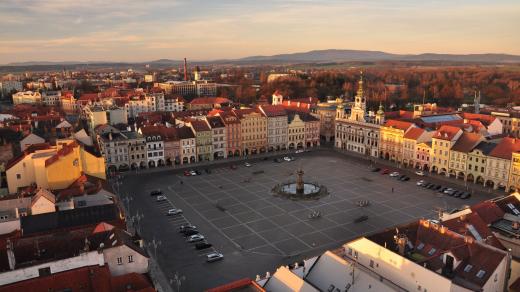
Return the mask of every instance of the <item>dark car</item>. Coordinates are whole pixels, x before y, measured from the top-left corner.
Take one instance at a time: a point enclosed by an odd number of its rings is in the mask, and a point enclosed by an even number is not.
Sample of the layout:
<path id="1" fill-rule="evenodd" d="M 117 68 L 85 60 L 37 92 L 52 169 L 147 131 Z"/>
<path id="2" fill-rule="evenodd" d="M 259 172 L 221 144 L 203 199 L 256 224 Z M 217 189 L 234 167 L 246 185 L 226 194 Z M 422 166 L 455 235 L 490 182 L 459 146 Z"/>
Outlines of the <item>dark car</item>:
<path id="1" fill-rule="evenodd" d="M 391 172 L 390 171 L 389 169 L 383 169 L 381 172 L 382 175 L 385 175 Z"/>
<path id="2" fill-rule="evenodd" d="M 195 245 L 195 249 L 200 250 L 206 249 L 212 247 L 212 244 L 211 244 L 207 242 L 201 242 L 196 244 Z"/>
<path id="3" fill-rule="evenodd" d="M 410 177 L 406 176 L 401 180 L 404 181 L 409 181 L 410 179 Z"/>
<path id="4" fill-rule="evenodd" d="M 189 230 L 196 230 L 196 226 L 190 225 L 183 225 L 179 227 L 179 231 L 180 233 L 184 233 L 184 231 Z"/>
<path id="5" fill-rule="evenodd" d="M 403 174 L 402 176 L 401 174 L 398 178 L 398 180 L 401 180 L 405 177 L 407 176 Z"/>
<path id="6" fill-rule="evenodd" d="M 158 189 L 159 190 L 154 190 L 150 192 L 150 196 L 156 196 L 163 195 L 162 191 Z"/>
<path id="7" fill-rule="evenodd" d="M 202 174 L 201 171 L 197 170 L 195 170 L 195 171 L 197 175 L 201 175 Z"/>
<path id="8" fill-rule="evenodd" d="M 370 171 L 374 172 L 378 172 L 382 169 L 375 167 L 370 169 L 372 170 Z"/>
<path id="9" fill-rule="evenodd" d="M 432 188 L 436 187 L 436 185 L 432 183 L 428 185 L 427 188 L 428 189 L 434 189 Z"/>
<path id="10" fill-rule="evenodd" d="M 469 199 L 471 197 L 471 193 L 467 192 L 463 192 L 465 193 L 461 194 L 459 198 L 462 199 Z"/>
<path id="11" fill-rule="evenodd" d="M 211 170 L 209 169 L 205 169 L 205 171 L 207 174 L 211 174 Z"/>
<path id="12" fill-rule="evenodd" d="M 355 223 L 360 223 L 364 221 L 368 220 L 368 216 L 367 215 L 363 215 L 359 217 L 354 220 Z"/>
<path id="13" fill-rule="evenodd" d="M 436 185 L 434 188 L 434 190 L 439 190 L 443 187 L 440 185 Z"/>
<path id="14" fill-rule="evenodd" d="M 425 183 L 421 186 L 424 188 L 427 188 L 431 185 L 433 184 L 430 183 Z"/>
<path id="15" fill-rule="evenodd" d="M 272 160 L 276 163 L 281 163 L 283 160 L 279 158 L 276 158 Z"/>
<path id="16" fill-rule="evenodd" d="M 444 193 L 444 191 L 445 191 L 449 188 L 445 187 L 443 187 L 438 191 Z"/>
<path id="17" fill-rule="evenodd" d="M 182 232 L 184 235 L 185 236 L 189 236 L 194 235 L 199 233 L 199 231 L 195 229 L 189 229 L 185 230 Z"/>
<path id="18" fill-rule="evenodd" d="M 452 194 L 448 193 L 449 195 L 455 197 L 459 197 L 465 192 L 461 191 L 457 191 L 459 190 L 455 191 L 454 191 Z"/>

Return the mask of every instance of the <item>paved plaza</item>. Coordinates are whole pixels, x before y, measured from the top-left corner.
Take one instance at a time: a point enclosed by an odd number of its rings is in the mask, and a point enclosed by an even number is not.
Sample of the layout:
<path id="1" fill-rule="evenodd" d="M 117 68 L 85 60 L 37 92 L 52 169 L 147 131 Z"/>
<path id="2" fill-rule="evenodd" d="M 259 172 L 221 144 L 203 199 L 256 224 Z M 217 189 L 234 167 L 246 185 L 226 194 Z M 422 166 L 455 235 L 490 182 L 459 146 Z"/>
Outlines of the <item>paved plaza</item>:
<path id="1" fill-rule="evenodd" d="M 410 181 L 404 182 L 370 171 L 367 163 L 330 151 L 317 151 L 300 155 L 292 162 L 274 163 L 272 159 L 265 161 L 255 161 L 250 168 L 237 163 L 237 170 L 226 166 L 212 165 L 211 174 L 204 173 L 200 176 L 184 177 L 181 171 L 131 175 L 124 178 L 120 193 L 125 194 L 132 198 L 130 202 L 130 214 L 140 213 L 145 215 L 140 225 L 143 235 L 148 242 L 154 239 L 161 242 L 156 251 L 159 264 L 168 279 L 176 272 L 187 276 L 182 285 L 190 290 L 200 290 L 241 278 L 272 271 L 279 265 L 291 263 L 339 246 L 349 240 L 387 227 L 421 218 L 436 218 L 435 208 L 450 209 L 470 204 L 489 198 L 489 194 L 477 193 L 468 201 L 446 196 L 439 196 L 436 192 L 418 187 L 415 183 L 419 178 L 412 175 Z M 315 201 L 293 201 L 272 196 L 271 190 L 274 185 L 296 179 L 293 174 L 300 167 L 305 171 L 304 180 L 325 185 L 330 195 Z M 204 262 L 204 252 L 194 250 L 177 231 L 179 226 L 188 222 L 197 226 L 199 230 L 225 257 L 223 261 L 210 264 Z M 168 202 L 158 203 L 149 194 L 150 190 L 161 188 L 167 197 Z M 163 214 L 172 206 L 183 209 L 183 216 L 168 217 Z M 355 204 L 360 200 L 370 200 L 369 207 L 359 207 Z M 308 215 L 315 211 L 322 213 L 320 218 L 310 219 Z M 358 224 L 353 221 L 364 214 L 369 219 Z"/>

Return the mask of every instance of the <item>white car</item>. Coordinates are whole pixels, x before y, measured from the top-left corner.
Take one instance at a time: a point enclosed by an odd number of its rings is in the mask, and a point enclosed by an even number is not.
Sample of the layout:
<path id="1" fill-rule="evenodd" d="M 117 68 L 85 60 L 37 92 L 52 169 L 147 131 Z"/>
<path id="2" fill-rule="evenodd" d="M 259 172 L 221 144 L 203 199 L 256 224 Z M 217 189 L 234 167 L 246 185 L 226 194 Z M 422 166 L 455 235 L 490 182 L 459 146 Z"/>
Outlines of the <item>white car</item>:
<path id="1" fill-rule="evenodd" d="M 392 172 L 392 174 L 391 172 L 389 176 L 391 177 L 395 177 L 399 176 L 399 173 L 397 172 Z"/>
<path id="2" fill-rule="evenodd" d="M 162 195 L 160 195 L 156 197 L 156 201 L 159 202 L 165 201 L 166 199 L 166 197 Z"/>
<path id="3" fill-rule="evenodd" d="M 191 243 L 200 241 L 204 240 L 204 236 L 200 234 L 195 234 L 190 236 L 189 236 L 187 240 L 187 241 Z"/>
<path id="4" fill-rule="evenodd" d="M 223 254 L 222 254 L 218 252 L 214 252 L 207 255 L 207 262 L 213 262 L 221 260 L 224 258 Z"/>
<path id="5" fill-rule="evenodd" d="M 245 162 L 244 165 L 246 167 L 250 167 L 253 165 L 247 162 Z"/>
<path id="6" fill-rule="evenodd" d="M 425 184 L 427 182 L 423 180 L 421 180 L 416 183 L 417 186 L 421 186 Z"/>
<path id="7" fill-rule="evenodd" d="M 188 173 L 190 173 L 190 176 L 194 176 L 198 175 L 196 171 L 192 170 Z"/>
<path id="8" fill-rule="evenodd" d="M 303 149 L 300 149 L 295 151 L 296 154 L 301 153 L 305 152 L 304 151 Z"/>
<path id="9" fill-rule="evenodd" d="M 422 171 L 416 171 L 415 174 L 419 176 L 425 176 L 425 173 Z"/>
<path id="10" fill-rule="evenodd" d="M 181 214 L 184 212 L 180 209 L 178 209 L 172 208 L 174 209 L 169 209 L 167 213 L 168 216 Z"/>

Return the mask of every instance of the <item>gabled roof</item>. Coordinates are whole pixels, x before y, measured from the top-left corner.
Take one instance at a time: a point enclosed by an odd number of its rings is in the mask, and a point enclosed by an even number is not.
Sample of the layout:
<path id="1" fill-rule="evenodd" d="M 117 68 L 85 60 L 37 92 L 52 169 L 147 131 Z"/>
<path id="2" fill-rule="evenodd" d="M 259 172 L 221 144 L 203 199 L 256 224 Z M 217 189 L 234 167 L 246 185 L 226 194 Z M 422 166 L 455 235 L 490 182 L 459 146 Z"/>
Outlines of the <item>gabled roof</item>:
<path id="1" fill-rule="evenodd" d="M 462 131 L 460 128 L 453 126 L 445 125 L 443 125 L 434 133 L 433 138 L 438 139 L 450 141 L 452 141 L 458 133 Z"/>
<path id="2" fill-rule="evenodd" d="M 267 117 L 273 117 L 282 116 L 286 116 L 287 114 L 284 107 L 280 105 L 264 105 L 260 106 L 260 108 Z"/>
<path id="3" fill-rule="evenodd" d="M 206 121 L 204 120 L 190 119 L 189 121 L 191 124 L 195 132 L 198 132 L 211 131 L 211 129 Z"/>
<path id="4" fill-rule="evenodd" d="M 411 129 L 407 131 L 404 135 L 404 137 L 405 139 L 416 140 L 420 138 L 421 136 L 425 131 L 424 129 L 418 128 L 411 128 Z"/>
<path id="5" fill-rule="evenodd" d="M 456 151 L 464 153 L 468 153 L 476 147 L 483 139 L 483 138 L 480 134 L 463 132 L 462 134 L 451 149 L 452 151 Z"/>
<path id="6" fill-rule="evenodd" d="M 31 208 L 35 203 L 36 203 L 38 199 L 43 198 L 47 199 L 50 202 L 54 204 L 56 203 L 56 198 L 54 194 L 49 191 L 45 189 L 41 188 L 32 198 Z"/>
<path id="7" fill-rule="evenodd" d="M 92 232 L 92 234 L 107 232 L 113 230 L 115 227 L 112 225 L 105 222 L 101 222 L 96 226 Z"/>
<path id="8" fill-rule="evenodd" d="M 190 139 L 195 138 L 195 136 L 192 129 L 189 127 L 179 127 L 181 128 L 177 128 L 177 131 L 180 139 Z"/>
<path id="9" fill-rule="evenodd" d="M 384 125 L 385 126 L 387 127 L 399 129 L 406 132 L 409 129 L 415 125 L 413 123 L 396 120 L 387 120 Z"/>
<path id="10" fill-rule="evenodd" d="M 520 139 L 513 138 L 509 137 L 504 137 L 498 144 L 489 154 L 489 156 L 495 157 L 508 160 L 512 159 L 512 153 L 515 152 L 520 151 Z"/>

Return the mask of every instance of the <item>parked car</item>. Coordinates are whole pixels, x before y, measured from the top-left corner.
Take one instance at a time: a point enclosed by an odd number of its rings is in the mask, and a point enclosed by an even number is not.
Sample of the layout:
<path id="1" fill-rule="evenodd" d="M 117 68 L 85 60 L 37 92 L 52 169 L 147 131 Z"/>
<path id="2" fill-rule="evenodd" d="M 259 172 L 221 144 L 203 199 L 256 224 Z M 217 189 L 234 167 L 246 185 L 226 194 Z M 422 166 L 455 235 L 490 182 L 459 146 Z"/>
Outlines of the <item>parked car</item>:
<path id="1" fill-rule="evenodd" d="M 452 196 L 454 196 L 457 191 L 458 190 L 451 189 L 453 190 L 448 190 L 444 192 L 446 194 Z"/>
<path id="2" fill-rule="evenodd" d="M 410 177 L 406 176 L 401 179 L 399 180 L 404 181 L 409 181 L 410 179 Z"/>
<path id="3" fill-rule="evenodd" d="M 443 192 L 446 193 L 451 192 L 456 190 L 452 188 L 451 188 L 445 188 Z"/>
<path id="4" fill-rule="evenodd" d="M 424 186 L 426 183 L 427 182 L 423 180 L 419 180 L 416 184 L 418 186 Z"/>
<path id="5" fill-rule="evenodd" d="M 199 174 L 194 170 L 191 170 L 189 171 L 190 175 L 191 176 L 195 176 Z"/>
<path id="6" fill-rule="evenodd" d="M 305 151 L 303 149 L 299 149 L 294 152 L 297 154 L 302 153 Z"/>
<path id="7" fill-rule="evenodd" d="M 164 195 L 160 195 L 156 197 L 156 201 L 159 202 L 161 202 L 166 200 L 166 197 Z"/>
<path id="8" fill-rule="evenodd" d="M 198 242 L 204 240 L 204 236 L 201 234 L 196 234 L 189 236 L 187 240 L 187 241 L 191 243 L 194 242 Z"/>
<path id="9" fill-rule="evenodd" d="M 391 177 L 395 177 L 399 176 L 399 173 L 397 172 L 392 172 L 392 174 L 391 172 L 389 176 Z"/>
<path id="10" fill-rule="evenodd" d="M 434 185 L 436 186 L 432 189 L 437 190 L 439 190 L 443 187 L 440 185 Z"/>
<path id="11" fill-rule="evenodd" d="M 216 252 L 215 252 L 207 255 L 207 257 L 206 261 L 212 263 L 210 262 L 215 262 L 223 259 L 224 258 L 223 254 Z"/>
<path id="12" fill-rule="evenodd" d="M 197 229 L 197 227 L 193 225 L 183 225 L 179 227 L 179 232 L 183 233 L 186 230 Z"/>
<path id="13" fill-rule="evenodd" d="M 425 187 L 428 189 L 434 189 L 432 188 L 436 187 L 436 185 L 431 183 L 427 185 L 429 186 Z"/>
<path id="14" fill-rule="evenodd" d="M 166 215 L 170 216 L 175 215 L 181 214 L 184 212 L 180 209 L 178 209 L 172 208 L 174 209 L 169 209 Z"/>
<path id="15" fill-rule="evenodd" d="M 456 191 L 451 194 L 447 194 L 454 197 L 460 197 L 458 196 L 462 195 L 463 191 L 456 190 Z"/>
<path id="16" fill-rule="evenodd" d="M 295 159 L 294 157 L 290 156 L 287 156 L 283 157 L 283 160 L 289 162 L 294 161 Z"/>
<path id="17" fill-rule="evenodd" d="M 378 172 L 382 169 L 375 167 L 374 167 L 370 169 L 370 171 L 374 172 Z"/>
<path id="18" fill-rule="evenodd" d="M 461 194 L 459 198 L 462 199 L 469 199 L 471 197 L 471 193 L 467 192 L 463 192 L 465 193 Z"/>
<path id="19" fill-rule="evenodd" d="M 419 176 L 425 176 L 425 173 L 424 172 L 419 170 L 420 171 L 416 171 L 415 174 Z"/>
<path id="20" fill-rule="evenodd" d="M 196 244 L 195 245 L 195 249 L 200 250 L 206 249 L 212 247 L 212 244 L 211 244 L 207 242 L 201 242 Z"/>
<path id="21" fill-rule="evenodd" d="M 383 171 L 381 171 L 382 176 L 383 175 L 385 175 L 391 172 L 390 171 L 389 169 L 383 169 Z"/>
<path id="22" fill-rule="evenodd" d="M 185 170 L 184 172 L 184 176 L 191 176 L 191 172 L 189 170 Z"/>
<path id="23" fill-rule="evenodd" d="M 159 189 L 155 190 L 154 190 L 150 192 L 150 196 L 154 196 L 163 195 L 162 191 Z"/>
<path id="24" fill-rule="evenodd" d="M 444 191 L 445 191 L 449 188 L 445 187 L 443 187 L 438 191 L 444 193 Z"/>
<path id="25" fill-rule="evenodd" d="M 237 169 L 237 166 L 236 165 L 232 165 L 231 164 L 230 169 L 235 170 Z"/>
<path id="26" fill-rule="evenodd" d="M 244 165 L 246 167 L 250 167 L 253 165 L 248 162 L 245 162 Z"/>
<path id="27" fill-rule="evenodd" d="M 199 231 L 195 229 L 187 229 L 182 232 L 186 238 L 187 237 L 194 235 L 199 234 Z"/>
<path id="28" fill-rule="evenodd" d="M 197 175 L 201 175 L 203 173 L 199 170 L 195 170 L 195 172 Z"/>

